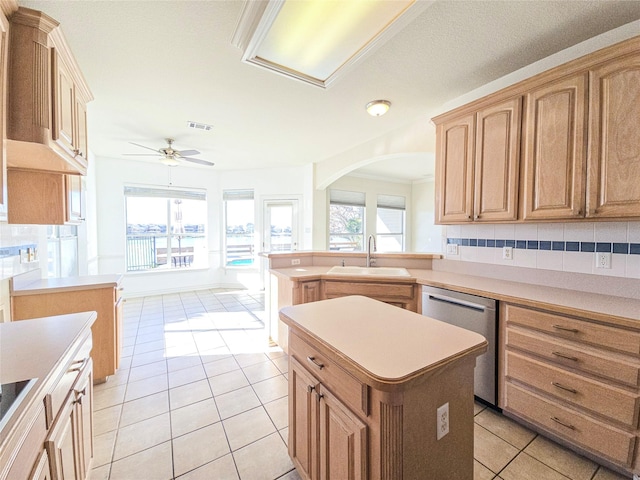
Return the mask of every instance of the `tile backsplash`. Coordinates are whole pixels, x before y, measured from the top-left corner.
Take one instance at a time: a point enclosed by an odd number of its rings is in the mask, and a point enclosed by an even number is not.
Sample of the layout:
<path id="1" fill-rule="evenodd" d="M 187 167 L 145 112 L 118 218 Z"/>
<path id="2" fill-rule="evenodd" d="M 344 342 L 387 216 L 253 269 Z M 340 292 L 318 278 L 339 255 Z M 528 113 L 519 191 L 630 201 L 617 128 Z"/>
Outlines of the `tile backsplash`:
<path id="1" fill-rule="evenodd" d="M 491 264 L 630 278 L 640 278 L 640 222 L 579 222 L 581 223 L 507 224 L 480 224 L 447 226 L 443 238 L 443 249 L 446 259 Z M 611 253 L 611 268 L 596 268 L 596 256 L 598 252 Z M 512 259 L 503 259 L 503 247 L 512 247 Z M 448 254 L 446 244 L 457 244 L 457 255 Z"/>

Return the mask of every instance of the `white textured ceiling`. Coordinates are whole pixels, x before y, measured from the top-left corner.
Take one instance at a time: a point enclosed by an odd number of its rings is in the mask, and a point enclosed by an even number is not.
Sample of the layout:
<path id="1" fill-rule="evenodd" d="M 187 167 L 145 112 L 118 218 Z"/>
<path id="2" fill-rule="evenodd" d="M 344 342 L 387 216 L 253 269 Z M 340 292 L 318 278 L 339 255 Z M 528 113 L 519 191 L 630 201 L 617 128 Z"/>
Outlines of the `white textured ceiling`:
<path id="1" fill-rule="evenodd" d="M 18 3 L 41 10 L 58 20 L 96 99 L 89 104 L 89 138 L 92 151 L 99 157 L 122 158 L 122 153 L 146 153 L 127 142 L 134 142 L 157 148 L 164 146 L 164 137 L 174 137 L 176 148 L 201 150 L 199 157 L 216 163 L 215 169 L 228 170 L 298 165 L 321 161 L 410 124 L 436 111 L 443 103 L 538 60 L 594 36 L 640 18 L 640 1 L 512 1 L 434 1 L 420 16 L 326 91 L 241 62 L 242 52 L 230 44 L 243 5 L 242 1 L 182 1 L 38 0 Z M 410 161 L 401 169 L 396 158 L 391 167 L 368 165 L 362 173 L 406 180 L 423 178 L 432 171 L 432 151 L 428 162 Z M 392 108 L 384 117 L 374 118 L 365 113 L 364 104 L 379 97 L 392 101 Z M 211 132 L 195 131 L 186 127 L 188 120 L 214 125 Z"/>

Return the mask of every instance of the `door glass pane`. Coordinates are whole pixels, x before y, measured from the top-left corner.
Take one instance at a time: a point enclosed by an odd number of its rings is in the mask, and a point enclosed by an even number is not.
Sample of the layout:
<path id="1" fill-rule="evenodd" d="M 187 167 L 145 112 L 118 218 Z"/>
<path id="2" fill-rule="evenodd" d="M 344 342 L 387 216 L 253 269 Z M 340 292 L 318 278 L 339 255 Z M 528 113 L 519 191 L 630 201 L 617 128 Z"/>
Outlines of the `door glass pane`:
<path id="1" fill-rule="evenodd" d="M 268 216 L 270 224 L 269 237 L 270 251 L 292 251 L 294 246 L 292 238 L 293 224 L 293 206 L 290 204 L 283 204 L 279 205 L 268 205 Z"/>

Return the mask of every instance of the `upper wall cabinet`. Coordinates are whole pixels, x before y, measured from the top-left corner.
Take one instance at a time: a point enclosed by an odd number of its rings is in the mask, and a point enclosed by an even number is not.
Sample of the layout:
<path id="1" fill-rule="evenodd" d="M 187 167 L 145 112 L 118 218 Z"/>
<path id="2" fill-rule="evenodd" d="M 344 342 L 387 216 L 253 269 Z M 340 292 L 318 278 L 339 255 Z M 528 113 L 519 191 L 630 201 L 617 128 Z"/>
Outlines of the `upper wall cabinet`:
<path id="1" fill-rule="evenodd" d="M 8 85 L 7 164 L 9 168 L 31 169 L 70 174 L 86 174 L 88 149 L 87 138 L 86 105 L 93 97 L 67 45 L 58 23 L 40 11 L 20 7 L 10 18 L 10 40 Z"/>
<path id="2" fill-rule="evenodd" d="M 482 109 L 477 114 L 477 123 L 474 177 L 474 220 L 486 222 L 508 221 L 517 219 L 517 206 L 518 194 L 521 110 L 521 98 L 517 97 Z"/>
<path id="3" fill-rule="evenodd" d="M 463 223 L 473 221 L 508 221 L 517 219 L 519 140 L 521 113 L 521 101 L 520 97 L 488 106 L 477 113 L 465 114 L 437 125 L 437 158 L 441 160 L 436 163 L 437 190 L 436 199 L 436 214 L 438 223 Z"/>
<path id="4" fill-rule="evenodd" d="M 560 66 L 434 118 L 436 129 L 436 223 L 453 224 L 475 221 L 497 222 L 590 220 L 640 217 L 640 35 Z M 524 112 L 520 123 L 520 100 L 524 98 Z"/>
<path id="5" fill-rule="evenodd" d="M 586 130 L 587 98 L 587 75 L 582 73 L 536 89 L 526 94 L 526 114 L 523 126 L 523 158 L 524 180 L 522 188 L 523 208 L 523 216 L 525 220 L 578 218 L 585 215 Z"/>
<path id="6" fill-rule="evenodd" d="M 640 54 L 637 49 L 634 54 L 618 58 L 603 64 L 590 72 L 590 140 L 588 212 L 588 217 L 640 217 Z"/>

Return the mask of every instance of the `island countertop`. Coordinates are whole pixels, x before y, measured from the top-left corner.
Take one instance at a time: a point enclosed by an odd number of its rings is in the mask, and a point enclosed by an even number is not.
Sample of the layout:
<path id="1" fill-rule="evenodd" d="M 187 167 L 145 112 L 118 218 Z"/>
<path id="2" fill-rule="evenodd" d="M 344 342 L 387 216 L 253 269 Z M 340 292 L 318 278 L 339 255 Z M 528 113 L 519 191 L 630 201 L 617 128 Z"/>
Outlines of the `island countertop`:
<path id="1" fill-rule="evenodd" d="M 411 380 L 469 354 L 478 355 L 487 350 L 487 340 L 479 334 L 362 296 L 348 296 L 282 308 L 280 315 L 281 320 L 294 331 L 298 330 L 308 335 L 335 354 L 350 361 L 357 371 L 353 373 L 366 383 L 397 385 Z"/>

